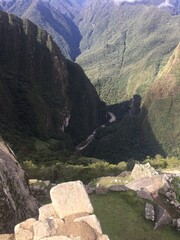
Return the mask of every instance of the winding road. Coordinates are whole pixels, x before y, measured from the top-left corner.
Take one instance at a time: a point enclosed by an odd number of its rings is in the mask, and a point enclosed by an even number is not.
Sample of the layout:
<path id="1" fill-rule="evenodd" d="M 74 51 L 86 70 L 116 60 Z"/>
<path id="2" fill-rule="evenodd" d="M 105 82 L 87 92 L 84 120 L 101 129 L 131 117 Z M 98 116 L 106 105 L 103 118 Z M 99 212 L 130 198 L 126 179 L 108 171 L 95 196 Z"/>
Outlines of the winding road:
<path id="1" fill-rule="evenodd" d="M 94 140 L 96 133 L 97 129 L 96 129 L 90 134 L 92 135 L 89 135 L 87 139 L 83 141 L 78 145 L 76 146 L 76 150 L 79 151 L 83 150 L 84 149 Z M 109 118 L 110 116 L 108 123 L 112 123 L 116 121 L 116 117 L 112 112 L 108 112 Z M 105 125 L 101 125 L 100 128 L 102 128 L 106 127 L 107 123 Z"/>

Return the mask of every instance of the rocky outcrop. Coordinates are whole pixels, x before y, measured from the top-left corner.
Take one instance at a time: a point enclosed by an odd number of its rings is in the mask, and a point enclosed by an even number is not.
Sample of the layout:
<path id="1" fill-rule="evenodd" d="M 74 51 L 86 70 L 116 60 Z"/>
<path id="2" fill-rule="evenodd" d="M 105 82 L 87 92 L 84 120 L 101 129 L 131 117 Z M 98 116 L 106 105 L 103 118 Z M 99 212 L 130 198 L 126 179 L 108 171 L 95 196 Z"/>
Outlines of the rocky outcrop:
<path id="1" fill-rule="evenodd" d="M 15 225 L 20 222 L 30 217 L 34 217 L 38 215 L 38 206 L 37 202 L 31 195 L 26 181 L 24 172 L 10 150 L 1 139 L 0 142 L 0 233 L 12 233 Z M 5 235 L 4 238 L 5 240 Z"/>
<path id="2" fill-rule="evenodd" d="M 155 215 L 154 206 L 152 204 L 146 203 L 145 210 L 145 218 L 148 220 L 154 221 L 155 217 Z"/>
<path id="3" fill-rule="evenodd" d="M 155 225 L 155 229 L 156 229 L 165 225 L 169 225 L 172 221 L 172 217 L 170 215 L 166 210 L 159 206 L 158 206 L 156 211 L 157 221 Z"/>
<path id="4" fill-rule="evenodd" d="M 2 234 L 1 236 L 0 234 L 0 239 L 3 240 L 14 240 L 15 237 L 14 234 Z"/>
<path id="5" fill-rule="evenodd" d="M 83 212 L 90 214 L 94 213 L 93 212 L 93 209 L 85 189 L 80 181 L 75 182 L 63 183 L 51 189 L 50 193 L 53 205 L 60 218 L 63 218 L 72 214 L 75 214 Z"/>
<path id="6" fill-rule="evenodd" d="M 39 209 L 39 219 L 37 220 L 31 218 L 19 224 L 15 228 L 15 239 L 18 240 L 41 240 L 54 240 L 58 239 L 65 240 L 109 240 L 108 235 L 103 235 L 99 220 L 97 218 L 93 213 L 93 208 L 90 202 L 89 198 L 83 185 L 79 180 L 75 182 L 71 182 L 60 184 L 52 188 L 50 192 L 52 203 L 44 206 Z"/>
<path id="7" fill-rule="evenodd" d="M 135 179 L 139 179 L 145 177 L 152 177 L 154 175 L 158 175 L 158 174 L 153 167 L 150 167 L 152 166 L 148 163 L 144 164 L 145 165 L 141 164 L 135 164 L 135 165 L 131 173 L 132 178 Z"/>
<path id="8" fill-rule="evenodd" d="M 165 177 L 163 175 L 159 175 L 155 170 L 155 169 L 151 167 L 149 163 L 148 163 L 144 165 L 140 164 L 136 164 L 133 169 L 131 175 L 131 176 L 134 180 L 127 184 L 126 186 L 131 189 L 136 191 L 140 194 L 138 195 L 146 195 L 145 199 L 146 198 L 151 199 L 151 193 L 154 197 L 158 196 L 158 191 L 165 186 L 166 186 L 167 182 Z M 141 191 L 145 193 L 140 193 Z"/>

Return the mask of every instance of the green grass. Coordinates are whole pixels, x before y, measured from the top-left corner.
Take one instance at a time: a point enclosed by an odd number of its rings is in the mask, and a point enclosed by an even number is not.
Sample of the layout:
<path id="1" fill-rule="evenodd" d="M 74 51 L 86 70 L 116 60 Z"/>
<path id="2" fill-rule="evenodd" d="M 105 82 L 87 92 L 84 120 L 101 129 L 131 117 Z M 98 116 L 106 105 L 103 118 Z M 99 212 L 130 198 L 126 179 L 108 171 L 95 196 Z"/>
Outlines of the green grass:
<path id="1" fill-rule="evenodd" d="M 108 187 L 116 185 L 125 185 L 129 183 L 129 182 L 133 180 L 133 178 L 129 176 L 124 177 L 116 176 L 112 177 L 114 176 L 110 176 L 106 177 L 101 177 L 92 181 L 90 184 L 93 188 L 94 187 L 98 184 L 99 184 L 99 186 L 108 188 Z"/>
<path id="2" fill-rule="evenodd" d="M 176 195 L 178 201 L 180 202 L 180 177 L 175 177 L 177 178 L 174 178 L 172 182 Z"/>
<path id="3" fill-rule="evenodd" d="M 144 214 L 145 202 L 142 200 L 137 198 L 133 192 L 118 193 L 112 192 L 114 193 L 108 193 L 108 195 L 92 195 L 91 200 L 95 210 L 95 213 L 99 219 L 104 233 L 108 235 L 111 240 L 176 240 L 180 239 L 180 233 L 176 232 L 173 228 L 169 227 L 164 227 L 161 229 L 155 231 L 153 230 L 154 224 L 145 219 Z"/>

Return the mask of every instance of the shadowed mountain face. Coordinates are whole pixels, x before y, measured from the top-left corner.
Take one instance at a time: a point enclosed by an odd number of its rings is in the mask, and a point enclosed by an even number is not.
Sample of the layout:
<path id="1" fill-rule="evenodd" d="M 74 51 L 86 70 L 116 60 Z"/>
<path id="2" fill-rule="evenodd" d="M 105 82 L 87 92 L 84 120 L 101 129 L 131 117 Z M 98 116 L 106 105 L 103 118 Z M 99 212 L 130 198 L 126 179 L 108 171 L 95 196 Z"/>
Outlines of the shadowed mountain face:
<path id="1" fill-rule="evenodd" d="M 166 65 L 158 75 L 148 92 L 146 96 L 140 112 L 134 111 L 133 102 L 135 107 L 138 105 L 133 101 L 127 101 L 120 104 L 109 106 L 109 111 L 112 111 L 117 117 L 117 122 L 103 129 L 99 129 L 95 140 L 84 152 L 85 155 L 90 156 L 94 156 L 98 158 L 105 159 L 111 162 L 119 162 L 120 160 L 135 159 L 144 159 L 147 155 L 151 156 L 159 153 L 163 155 L 175 156 L 179 157 L 180 153 L 179 145 L 180 143 L 180 136 L 179 132 L 180 126 L 180 115 L 179 111 L 180 107 L 180 43 L 176 48 Z M 139 102 L 140 97 L 136 98 Z"/>
<path id="2" fill-rule="evenodd" d="M 62 136 L 69 123 L 72 130 L 76 132 L 76 129 L 79 129 L 79 135 L 75 136 L 72 131 L 68 131 L 76 143 L 87 137 L 101 122 L 101 118 L 103 113 L 101 110 L 104 106 L 101 102 L 93 86 L 85 75 L 82 69 L 76 64 L 70 63 L 64 58 L 56 44 L 52 40 L 50 35 L 44 30 L 39 29 L 33 23 L 28 20 L 21 20 L 13 15 L 9 15 L 0 11 L 0 129 L 3 136 L 9 133 L 16 134 L 22 134 L 44 138 L 48 138 L 53 137 L 58 138 Z M 77 117 L 76 112 L 81 112 L 81 118 L 77 122 Z M 77 97 L 76 105 L 73 100 Z M 77 90 L 72 92 L 72 87 Z"/>

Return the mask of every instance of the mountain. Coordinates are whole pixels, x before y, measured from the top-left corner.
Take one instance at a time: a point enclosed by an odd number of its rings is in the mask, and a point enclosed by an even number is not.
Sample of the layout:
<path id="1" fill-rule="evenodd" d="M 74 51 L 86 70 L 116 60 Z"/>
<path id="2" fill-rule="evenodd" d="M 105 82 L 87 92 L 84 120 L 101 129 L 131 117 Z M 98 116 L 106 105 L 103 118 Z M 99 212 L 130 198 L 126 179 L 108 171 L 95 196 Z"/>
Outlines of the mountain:
<path id="1" fill-rule="evenodd" d="M 65 60 L 66 69 L 69 87 L 66 94 L 62 95 L 68 110 L 63 110 L 65 113 L 61 125 L 64 130 L 63 121 L 68 123 L 69 111 L 71 111 L 71 116 L 66 133 L 68 133 L 75 144 L 79 143 L 83 139 L 100 124 L 105 112 L 104 105 L 100 101 L 92 86 L 81 68 L 82 67 L 98 91 L 100 97 L 109 104 L 108 110 L 116 115 L 117 122 L 97 130 L 95 140 L 85 151 L 88 156 L 94 156 L 116 162 L 120 160 L 133 158 L 142 159 L 148 155 L 153 155 L 157 153 L 178 155 L 178 120 L 175 116 L 167 121 L 163 120 L 167 134 L 163 131 L 160 132 L 160 123 L 158 119 L 167 118 L 165 107 L 161 113 L 159 97 L 153 97 L 153 94 L 160 95 L 160 86 L 155 84 L 159 82 L 164 96 L 169 94 L 167 86 L 160 83 L 160 79 L 165 79 L 165 70 L 169 64 L 170 58 L 180 42 L 180 0 L 144 0 L 140 1 L 108 0 L 68 0 L 58 1 L 44 0 L 24 1 L 20 0 L 0 1 L 0 6 L 5 10 L 30 19 L 48 31 L 61 49 L 63 54 L 74 60 L 82 66 L 80 67 L 75 63 Z M 133 109 L 131 109 L 134 96 L 142 100 L 143 109 L 140 114 L 132 114 Z M 173 110 L 179 96 L 177 91 L 175 91 L 172 100 Z M 46 137 L 41 133 L 33 130 L 34 135 Z M 170 136 L 170 126 L 172 122 L 174 127 L 171 126 L 174 135 Z M 54 128 L 51 134 L 47 133 L 48 137 L 54 135 Z M 162 104 L 169 100 L 163 97 Z M 179 111 L 175 109 L 170 116 Z M 88 98 L 85 97 L 88 91 Z M 27 131 L 31 133 L 33 129 Z"/>
<path id="2" fill-rule="evenodd" d="M 88 76 L 96 87 L 101 98 L 105 101 L 111 104 L 130 99 L 133 94 L 138 94 L 143 97 L 165 64 L 180 40 L 180 15 L 173 15 L 164 8 L 160 8 L 146 1 L 146 5 L 143 1 L 131 3 L 124 1 L 120 4 L 117 4 L 112 1 L 106 1 L 102 0 L 98 1 L 89 0 L 82 10 L 79 19 L 78 25 L 82 36 L 83 36 L 80 44 L 81 54 L 76 60 L 83 68 Z"/>
<path id="3" fill-rule="evenodd" d="M 112 163 L 117 163 L 124 160 L 135 159 L 142 160 L 148 156 L 152 156 L 158 153 L 165 156 L 180 156 L 180 148 L 179 150 L 180 136 L 179 132 L 180 126 L 180 115 L 179 111 L 180 107 L 180 43 L 176 48 L 165 66 L 158 75 L 154 82 L 151 86 L 145 97 L 143 104 L 138 103 L 141 108 L 140 112 L 136 114 L 132 114 L 132 102 L 136 101 L 126 101 L 120 104 L 109 106 L 109 110 L 115 114 L 117 118 L 116 122 L 104 128 L 100 128 L 93 143 L 84 150 L 84 155 L 104 159 Z"/>
<path id="4" fill-rule="evenodd" d="M 0 129 L 1 135 L 12 142 L 17 141 L 17 137 L 21 139 L 28 137 L 34 137 L 44 139 L 54 138 L 59 140 L 64 138 L 69 139 L 71 138 L 74 143 L 78 143 L 88 136 L 98 125 L 100 125 L 104 115 L 104 103 L 101 102 L 93 86 L 80 67 L 76 64 L 65 59 L 51 37 L 46 31 L 39 28 L 28 20 L 22 20 L 12 15 L 0 11 Z M 65 132 L 68 132 L 69 138 Z"/>
<path id="5" fill-rule="evenodd" d="M 153 140 L 154 136 L 165 153 L 176 156 L 180 155 L 180 147 L 179 149 L 180 137 L 179 131 L 180 129 L 180 111 L 179 113 L 180 105 L 180 44 L 179 44 L 170 58 L 166 66 L 158 76 L 156 80 L 148 92 L 143 106 L 146 110 L 145 118 L 143 124 L 143 128 L 146 136 L 146 141 L 151 147 L 154 151 L 158 150 Z M 151 131 L 148 130 L 151 129 Z"/>
<path id="6" fill-rule="evenodd" d="M 32 1 L 14 0 L 0 0 L 0 5 L 7 11 L 13 13 L 19 17 L 28 18 L 36 24 L 45 29 L 52 35 L 53 39 L 58 45 L 65 56 L 73 60 L 78 57 L 77 61 L 83 68 L 96 87 L 100 96 L 107 102 L 113 103 L 128 99 L 135 93 L 143 95 L 157 74 L 158 70 L 164 63 L 177 45 L 179 39 L 179 17 L 172 17 L 179 12 L 179 0 L 170 1 L 156 0 L 133 1 L 103 0 L 86 0 L 82 1 L 74 0 L 36 0 Z M 145 73 L 146 79 L 143 78 Z"/>
<path id="7" fill-rule="evenodd" d="M 42 28 L 47 30 L 49 34 L 53 35 L 53 40 L 57 43 L 64 55 L 69 58 L 75 60 L 76 56 L 80 54 L 79 43 L 81 39 L 81 36 L 78 28 L 75 24 L 73 20 L 75 16 L 79 11 L 80 5 L 82 2 L 78 2 L 74 0 L 69 1 L 59 0 L 61 1 L 55 0 L 52 1 L 48 0 L 33 0 L 35 1 L 29 0 L 26 1 L 22 0 L 14 0 L 10 1 L 0 0 L 0 6 L 6 11 L 12 13 L 20 17 L 29 19 L 30 20 Z"/>

